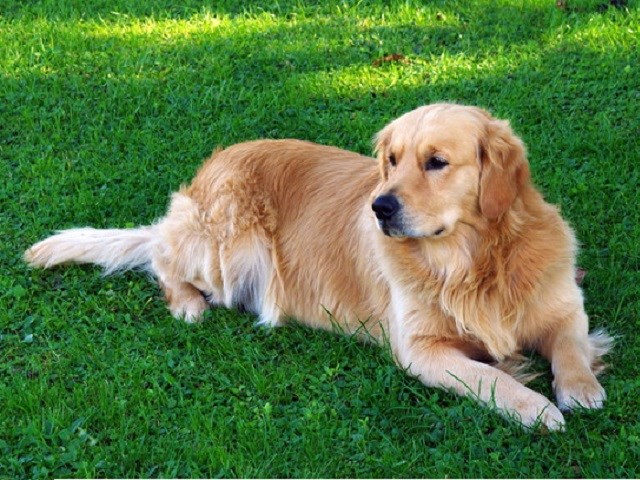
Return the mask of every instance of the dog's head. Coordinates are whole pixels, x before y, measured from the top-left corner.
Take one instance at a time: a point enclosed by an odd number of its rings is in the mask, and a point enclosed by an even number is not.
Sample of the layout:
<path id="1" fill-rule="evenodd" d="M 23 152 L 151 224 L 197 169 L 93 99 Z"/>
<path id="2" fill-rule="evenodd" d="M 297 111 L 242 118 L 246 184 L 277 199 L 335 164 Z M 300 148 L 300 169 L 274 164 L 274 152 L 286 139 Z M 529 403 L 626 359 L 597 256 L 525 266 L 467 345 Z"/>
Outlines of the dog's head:
<path id="1" fill-rule="evenodd" d="M 460 222 L 475 224 L 481 219 L 492 222 L 499 221 L 511 207 L 525 184 L 529 181 L 529 169 L 522 140 L 515 136 L 507 122 L 496 119 L 480 108 L 449 104 L 437 104 L 419 108 L 404 115 L 387 125 L 374 139 L 381 172 L 381 182 L 372 197 L 372 207 L 381 230 L 388 236 L 415 238 L 441 238 L 453 233 Z"/>

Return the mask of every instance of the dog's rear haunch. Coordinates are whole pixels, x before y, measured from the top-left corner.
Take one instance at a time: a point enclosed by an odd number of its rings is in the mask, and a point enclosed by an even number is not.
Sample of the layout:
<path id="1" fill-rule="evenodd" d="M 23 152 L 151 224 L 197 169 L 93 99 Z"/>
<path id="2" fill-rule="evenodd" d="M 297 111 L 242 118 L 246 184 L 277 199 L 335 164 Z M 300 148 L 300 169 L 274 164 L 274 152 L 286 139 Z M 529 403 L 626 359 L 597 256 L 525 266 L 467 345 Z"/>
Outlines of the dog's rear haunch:
<path id="1" fill-rule="evenodd" d="M 564 429 L 563 412 L 579 407 L 601 408 L 606 396 L 596 377 L 611 341 L 603 332 L 589 335 L 582 294 L 575 280 L 576 242 L 572 230 L 532 185 L 525 149 L 506 121 L 498 120 L 479 108 L 448 104 L 437 104 L 418 108 L 389 123 L 375 138 L 377 160 L 339 149 L 296 140 L 260 141 L 239 144 L 214 153 L 204 164 L 191 184 L 173 195 L 167 215 L 150 226 L 134 229 L 97 230 L 89 228 L 66 230 L 34 245 L 24 255 L 29 264 L 46 268 L 65 262 L 96 263 L 110 272 L 135 267 L 145 268 L 157 277 L 173 315 L 196 322 L 210 305 L 241 306 L 258 314 L 261 324 L 277 326 L 292 318 L 312 327 L 331 329 L 336 321 L 345 331 L 363 333 L 379 341 L 388 340 L 398 363 L 427 386 L 445 388 L 475 399 L 528 426 L 541 424 L 551 429 Z M 551 362 L 557 405 L 521 384 L 499 366 L 523 349 L 535 349 Z"/>

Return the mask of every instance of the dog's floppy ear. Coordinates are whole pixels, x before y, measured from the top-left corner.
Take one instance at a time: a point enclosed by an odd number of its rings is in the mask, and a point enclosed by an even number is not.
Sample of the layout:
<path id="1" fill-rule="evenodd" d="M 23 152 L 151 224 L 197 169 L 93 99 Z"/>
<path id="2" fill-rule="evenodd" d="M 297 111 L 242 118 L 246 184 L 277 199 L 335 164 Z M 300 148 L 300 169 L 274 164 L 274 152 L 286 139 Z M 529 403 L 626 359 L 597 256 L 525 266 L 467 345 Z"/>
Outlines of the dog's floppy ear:
<path id="1" fill-rule="evenodd" d="M 480 142 L 480 159 L 481 165 L 479 203 L 481 213 L 489 219 L 494 220 L 500 218 L 512 205 L 522 188 L 529 180 L 530 173 L 523 142 L 513 132 L 508 122 L 489 117 L 486 121 L 486 128 L 483 137 Z"/>
<path id="2" fill-rule="evenodd" d="M 377 133 L 373 140 L 374 148 L 374 152 L 378 160 L 381 176 L 385 181 L 388 177 L 388 163 L 385 158 L 391 138 L 393 127 L 393 122 L 384 127 L 381 131 Z"/>

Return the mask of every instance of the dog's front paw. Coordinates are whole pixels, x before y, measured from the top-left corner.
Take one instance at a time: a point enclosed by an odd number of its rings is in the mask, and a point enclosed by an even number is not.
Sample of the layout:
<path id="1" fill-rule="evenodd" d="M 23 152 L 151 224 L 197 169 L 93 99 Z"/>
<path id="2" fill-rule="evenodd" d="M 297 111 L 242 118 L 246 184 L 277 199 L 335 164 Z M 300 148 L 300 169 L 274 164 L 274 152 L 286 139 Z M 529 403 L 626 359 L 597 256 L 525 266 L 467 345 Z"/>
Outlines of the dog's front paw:
<path id="1" fill-rule="evenodd" d="M 585 377 L 575 378 L 561 382 L 554 382 L 554 388 L 556 395 L 558 405 L 561 411 L 567 412 L 579 408 L 584 408 L 595 409 L 602 408 L 606 397 L 605 391 L 593 375 L 590 377 Z"/>

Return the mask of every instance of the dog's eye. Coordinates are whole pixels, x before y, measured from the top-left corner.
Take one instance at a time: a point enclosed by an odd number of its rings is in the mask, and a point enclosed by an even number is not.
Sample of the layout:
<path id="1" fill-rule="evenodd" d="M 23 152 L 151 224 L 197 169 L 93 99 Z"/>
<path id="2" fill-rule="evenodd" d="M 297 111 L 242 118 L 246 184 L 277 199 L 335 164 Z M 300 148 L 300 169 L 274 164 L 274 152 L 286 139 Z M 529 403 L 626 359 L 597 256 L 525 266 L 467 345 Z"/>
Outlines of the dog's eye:
<path id="1" fill-rule="evenodd" d="M 429 171 L 430 170 L 438 170 L 442 169 L 448 165 L 449 165 L 449 163 L 441 157 L 433 156 L 428 159 L 425 164 L 425 170 Z"/>
<path id="2" fill-rule="evenodd" d="M 388 159 L 391 166 L 396 166 L 396 158 L 394 154 L 392 153 L 390 153 Z"/>

